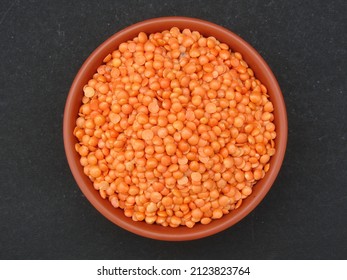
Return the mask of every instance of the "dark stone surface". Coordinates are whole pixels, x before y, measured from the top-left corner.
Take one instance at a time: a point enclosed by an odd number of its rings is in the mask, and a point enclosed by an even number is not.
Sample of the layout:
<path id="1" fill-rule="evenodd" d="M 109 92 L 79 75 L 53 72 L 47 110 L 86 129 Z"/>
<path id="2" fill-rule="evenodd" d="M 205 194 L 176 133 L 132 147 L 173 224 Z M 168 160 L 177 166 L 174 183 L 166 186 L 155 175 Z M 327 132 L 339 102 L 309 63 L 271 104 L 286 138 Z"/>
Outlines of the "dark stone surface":
<path id="1" fill-rule="evenodd" d="M 1 93 L 0 100 L 1 132 L 0 255 L 2 259 L 240 259 L 347 259 L 347 147 L 346 40 L 347 29 L 345 14 L 347 1 L 123 1 L 2 1 L 0 12 L 0 45 Z M 235 226 L 217 235 L 197 241 L 174 243 L 151 240 L 134 235 L 114 225 L 98 213 L 82 195 L 71 174 L 64 153 L 62 135 L 62 119 L 65 100 L 74 76 L 85 59 L 96 47 L 116 31 L 144 19 L 170 15 L 192 16 L 214 22 L 230 29 L 252 44 L 266 60 L 277 77 L 286 100 L 289 123 L 289 139 L 286 157 L 279 176 L 267 197 L 249 216 Z"/>

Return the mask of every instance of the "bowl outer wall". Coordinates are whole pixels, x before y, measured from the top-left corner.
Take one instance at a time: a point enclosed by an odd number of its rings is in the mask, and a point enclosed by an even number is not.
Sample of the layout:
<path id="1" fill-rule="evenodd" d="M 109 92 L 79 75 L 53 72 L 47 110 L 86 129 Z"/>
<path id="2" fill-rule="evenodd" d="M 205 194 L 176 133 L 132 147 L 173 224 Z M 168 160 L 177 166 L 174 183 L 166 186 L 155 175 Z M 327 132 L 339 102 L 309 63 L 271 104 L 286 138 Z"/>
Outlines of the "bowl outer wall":
<path id="1" fill-rule="evenodd" d="M 103 43 L 89 56 L 80 69 L 75 78 L 69 92 L 64 111 L 63 132 L 65 151 L 71 171 L 78 185 L 83 193 L 95 208 L 108 219 L 117 225 L 129 231 L 142 236 L 159 240 L 178 241 L 197 239 L 212 235 L 232 226 L 250 213 L 263 199 L 276 179 L 284 158 L 287 141 L 287 115 L 284 100 L 280 88 L 274 75 L 267 64 L 254 48 L 234 33 L 220 26 L 200 19 L 181 17 L 165 17 L 146 20 L 130 26 L 116 33 Z M 120 43 L 135 38 L 141 31 L 148 34 L 169 29 L 174 26 L 182 29 L 187 28 L 198 31 L 205 36 L 213 36 L 220 41 L 229 45 L 232 51 L 240 52 L 244 59 L 253 70 L 256 76 L 267 88 L 275 109 L 274 114 L 277 136 L 275 140 L 276 153 L 270 160 L 271 167 L 263 179 L 254 186 L 252 194 L 244 200 L 241 207 L 207 225 L 198 224 L 191 229 L 184 227 L 173 228 L 147 224 L 143 222 L 135 222 L 124 216 L 123 210 L 113 208 L 109 201 L 101 198 L 99 194 L 94 188 L 89 178 L 83 173 L 83 169 L 79 162 L 79 156 L 73 147 L 77 141 L 73 134 L 75 123 L 83 94 L 83 87 L 96 71 L 106 56 L 118 47 Z"/>

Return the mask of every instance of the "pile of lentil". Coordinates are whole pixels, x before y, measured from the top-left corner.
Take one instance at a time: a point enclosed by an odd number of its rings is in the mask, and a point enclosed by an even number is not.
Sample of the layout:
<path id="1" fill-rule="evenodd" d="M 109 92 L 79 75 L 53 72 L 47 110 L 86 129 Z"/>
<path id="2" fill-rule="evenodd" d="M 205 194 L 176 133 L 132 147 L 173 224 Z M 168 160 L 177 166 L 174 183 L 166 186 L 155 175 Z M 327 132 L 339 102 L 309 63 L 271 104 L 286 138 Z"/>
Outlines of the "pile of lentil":
<path id="1" fill-rule="evenodd" d="M 75 147 L 80 156 L 80 162 L 96 190 L 116 208 L 121 208 L 126 216 L 136 221 L 143 221 L 172 227 L 185 226 L 192 228 L 196 223 L 207 224 L 238 208 L 252 192 L 252 188 L 270 168 L 269 160 L 275 153 L 274 140 L 276 136 L 273 113 L 274 109 L 266 88 L 254 75 L 252 70 L 243 59 L 241 53 L 231 51 L 228 46 L 212 37 L 207 38 L 196 31 L 174 28 L 149 35 L 142 32 L 132 40 L 120 44 L 117 50 L 106 56 L 103 64 L 83 88 L 84 93 L 74 133 L 79 142 Z"/>

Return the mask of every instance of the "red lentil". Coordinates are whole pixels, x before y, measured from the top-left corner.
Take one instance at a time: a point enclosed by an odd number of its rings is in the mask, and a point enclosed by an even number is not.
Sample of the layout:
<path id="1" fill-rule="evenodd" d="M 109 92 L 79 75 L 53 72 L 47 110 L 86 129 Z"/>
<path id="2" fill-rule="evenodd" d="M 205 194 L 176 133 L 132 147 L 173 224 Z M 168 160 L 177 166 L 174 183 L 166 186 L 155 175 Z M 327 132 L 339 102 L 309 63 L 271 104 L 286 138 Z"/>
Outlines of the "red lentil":
<path id="1" fill-rule="evenodd" d="M 83 97 L 74 133 L 79 142 L 75 147 L 85 172 L 102 198 L 108 199 L 113 207 L 123 209 L 125 215 L 133 220 L 173 227 L 184 226 L 191 228 L 197 223 L 207 224 L 242 206 L 242 201 L 252 194 L 255 183 L 264 177 L 270 166 L 270 160 L 276 151 L 274 143 L 276 132 L 274 121 L 274 107 L 268 96 L 267 89 L 254 75 L 253 71 L 243 59 L 240 53 L 234 52 L 225 44 L 212 37 L 206 38 L 198 32 L 186 29 L 181 32 L 177 27 L 159 33 L 147 34 L 140 32 L 136 38 L 123 43 L 113 52 L 105 57 L 102 64 L 83 89 Z"/>

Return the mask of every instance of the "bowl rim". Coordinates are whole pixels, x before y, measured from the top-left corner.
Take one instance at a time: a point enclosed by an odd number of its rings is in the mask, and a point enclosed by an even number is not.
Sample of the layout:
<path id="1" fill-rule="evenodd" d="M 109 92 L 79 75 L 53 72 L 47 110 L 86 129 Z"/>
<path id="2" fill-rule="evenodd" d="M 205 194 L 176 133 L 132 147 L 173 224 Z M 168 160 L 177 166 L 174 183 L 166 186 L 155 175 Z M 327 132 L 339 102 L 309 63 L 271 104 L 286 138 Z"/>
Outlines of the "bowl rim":
<path id="1" fill-rule="evenodd" d="M 234 225 L 254 210 L 261 202 L 272 186 L 278 174 L 284 159 L 287 142 L 288 130 L 288 123 L 285 102 L 281 90 L 275 77 L 269 66 L 257 51 L 247 42 L 231 31 L 214 23 L 196 18 L 175 16 L 171 17 L 163 17 L 148 19 L 129 26 L 115 33 L 96 48 L 89 56 L 82 65 L 74 79 L 68 94 L 65 105 L 63 121 L 63 136 L 65 152 L 69 166 L 74 178 L 82 192 L 93 206 L 104 216 L 115 224 L 126 230 L 144 237 L 160 240 L 173 241 L 181 241 L 192 240 L 206 237 L 222 231 Z M 276 96 L 277 102 L 276 108 L 280 111 L 277 122 L 281 124 L 281 133 L 277 133 L 277 140 L 280 144 L 276 149 L 276 153 L 272 158 L 272 166 L 268 172 L 269 176 L 265 176 L 261 181 L 265 180 L 264 185 L 258 196 L 253 199 L 251 203 L 239 208 L 235 214 L 231 218 L 212 226 L 204 225 L 200 231 L 193 231 L 177 232 L 171 231 L 158 233 L 149 229 L 144 229 L 138 226 L 129 218 L 129 222 L 124 221 L 106 209 L 100 200 L 95 197 L 100 194 L 94 190 L 87 187 L 84 182 L 78 170 L 82 168 L 75 159 L 74 153 L 76 153 L 74 147 L 75 143 L 72 139 L 71 118 L 72 99 L 76 93 L 82 89 L 78 87 L 78 81 L 84 77 L 85 69 L 108 48 L 108 46 L 126 34 L 131 33 L 140 28 L 142 29 L 154 24 L 172 23 L 172 26 L 183 21 L 188 24 L 208 27 L 211 31 L 211 37 L 216 30 L 231 38 L 250 53 L 256 61 L 256 65 L 264 72 L 272 86 L 272 96 Z M 233 210 L 229 215 L 237 210 Z"/>

